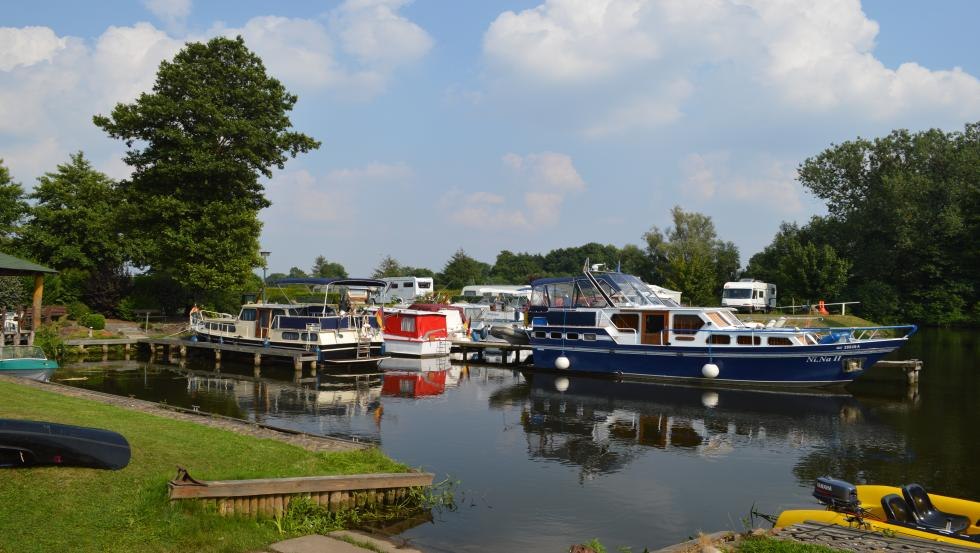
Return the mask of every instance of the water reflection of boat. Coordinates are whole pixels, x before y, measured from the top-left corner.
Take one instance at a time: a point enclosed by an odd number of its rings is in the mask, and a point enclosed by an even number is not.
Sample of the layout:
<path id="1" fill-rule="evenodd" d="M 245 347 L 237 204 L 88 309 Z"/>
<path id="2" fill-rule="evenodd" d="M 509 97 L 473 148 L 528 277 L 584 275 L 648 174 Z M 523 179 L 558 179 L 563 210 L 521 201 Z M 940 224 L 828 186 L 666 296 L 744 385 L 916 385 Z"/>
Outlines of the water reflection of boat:
<path id="1" fill-rule="evenodd" d="M 710 457 L 727 456 L 737 448 L 782 441 L 787 447 L 797 448 L 822 442 L 826 436 L 838 434 L 841 427 L 862 424 L 865 419 L 863 407 L 853 396 L 843 393 L 772 391 L 741 389 L 709 389 L 648 382 L 621 382 L 583 377 L 570 377 L 539 372 L 525 375 L 526 382 L 498 390 L 490 399 L 491 407 L 520 406 L 521 420 L 532 455 L 581 465 L 587 474 L 614 471 L 647 447 Z"/>

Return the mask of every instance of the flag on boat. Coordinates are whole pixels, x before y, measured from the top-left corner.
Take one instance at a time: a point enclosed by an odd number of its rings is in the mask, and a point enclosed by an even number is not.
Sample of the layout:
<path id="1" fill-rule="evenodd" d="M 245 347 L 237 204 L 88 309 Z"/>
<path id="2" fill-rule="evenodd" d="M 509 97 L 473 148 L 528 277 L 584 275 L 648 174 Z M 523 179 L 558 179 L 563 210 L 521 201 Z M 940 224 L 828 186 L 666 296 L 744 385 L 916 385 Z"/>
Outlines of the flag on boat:
<path id="1" fill-rule="evenodd" d="M 464 322 L 464 336 L 467 337 L 470 335 L 470 324 L 471 320 L 467 317 Z"/>
<path id="2" fill-rule="evenodd" d="M 376 319 L 379 327 L 381 331 L 384 331 L 384 322 L 383 305 L 376 311 Z"/>

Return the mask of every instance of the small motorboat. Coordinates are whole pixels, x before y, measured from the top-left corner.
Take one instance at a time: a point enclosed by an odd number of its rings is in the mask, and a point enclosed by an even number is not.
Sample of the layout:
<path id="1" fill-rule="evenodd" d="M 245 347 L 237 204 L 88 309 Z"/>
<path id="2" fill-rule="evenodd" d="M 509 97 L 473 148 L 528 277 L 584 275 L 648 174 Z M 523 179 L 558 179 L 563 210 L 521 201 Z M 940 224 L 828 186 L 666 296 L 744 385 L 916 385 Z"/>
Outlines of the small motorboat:
<path id="1" fill-rule="evenodd" d="M 0 419 L 0 467 L 27 467 L 48 465 L 82 467 L 118 470 L 128 465 L 131 455 L 129 443 L 122 435 L 109 430 L 60 424 L 51 422 L 11 419 Z"/>
<path id="2" fill-rule="evenodd" d="M 848 527 L 895 534 L 980 549 L 980 502 L 927 493 L 923 487 L 917 484 L 909 484 L 899 487 L 876 485 L 856 485 L 829 477 L 821 477 L 816 480 L 813 494 L 819 502 L 827 506 L 826 510 L 789 510 L 782 512 L 775 523 L 775 527 L 784 527 L 808 521 L 821 522 Z"/>
<path id="3" fill-rule="evenodd" d="M 47 358 L 42 348 L 36 346 L 14 345 L 2 345 L 0 349 L 0 375 L 18 376 L 46 382 L 58 367 L 57 362 Z"/>

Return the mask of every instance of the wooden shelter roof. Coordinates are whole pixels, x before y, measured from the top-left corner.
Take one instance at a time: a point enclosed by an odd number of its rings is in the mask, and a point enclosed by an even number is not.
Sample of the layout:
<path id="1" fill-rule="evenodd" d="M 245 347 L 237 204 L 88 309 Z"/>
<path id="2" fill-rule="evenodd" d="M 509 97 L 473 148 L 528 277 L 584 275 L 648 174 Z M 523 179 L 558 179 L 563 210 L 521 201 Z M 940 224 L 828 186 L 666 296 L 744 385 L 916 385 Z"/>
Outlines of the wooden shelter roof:
<path id="1" fill-rule="evenodd" d="M 58 273 L 53 269 L 19 258 L 0 252 L 0 276 L 16 276 L 35 275 L 41 273 Z"/>

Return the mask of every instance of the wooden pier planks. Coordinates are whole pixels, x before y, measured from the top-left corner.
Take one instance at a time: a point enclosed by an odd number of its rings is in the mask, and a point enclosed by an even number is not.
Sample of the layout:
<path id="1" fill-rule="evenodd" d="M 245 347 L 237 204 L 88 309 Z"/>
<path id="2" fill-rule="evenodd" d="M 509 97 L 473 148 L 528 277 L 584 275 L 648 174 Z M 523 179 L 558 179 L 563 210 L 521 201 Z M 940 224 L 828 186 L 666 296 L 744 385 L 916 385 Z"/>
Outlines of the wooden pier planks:
<path id="1" fill-rule="evenodd" d="M 978 549 L 947 543 L 943 543 L 897 535 L 886 535 L 882 533 L 811 521 L 779 529 L 775 536 L 779 538 L 820 545 L 862 553 L 916 552 L 921 553 L 954 553 L 974 552 Z"/>
<path id="2" fill-rule="evenodd" d="M 301 477 L 245 480 L 205 481 L 198 485 L 175 481 L 169 482 L 169 495 L 171 500 L 198 499 L 210 505 L 222 516 L 238 515 L 267 517 L 281 514 L 288 506 L 291 499 L 298 496 L 308 497 L 315 503 L 332 511 L 337 511 L 369 505 L 390 505 L 398 503 L 408 495 L 409 488 L 431 486 L 434 474 L 412 472 L 357 475 Z"/>

